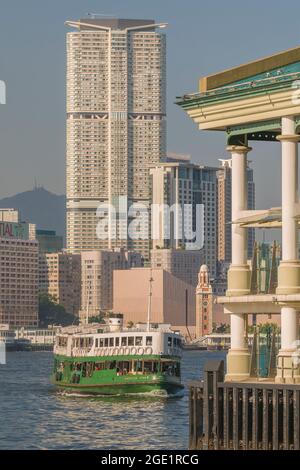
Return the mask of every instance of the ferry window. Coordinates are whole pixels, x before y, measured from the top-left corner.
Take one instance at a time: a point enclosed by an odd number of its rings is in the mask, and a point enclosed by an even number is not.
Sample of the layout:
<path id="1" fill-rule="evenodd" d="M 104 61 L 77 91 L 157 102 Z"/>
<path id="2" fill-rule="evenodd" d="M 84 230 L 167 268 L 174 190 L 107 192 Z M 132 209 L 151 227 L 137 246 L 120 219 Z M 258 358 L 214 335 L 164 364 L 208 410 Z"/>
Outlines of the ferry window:
<path id="1" fill-rule="evenodd" d="M 173 375 L 173 363 L 171 362 L 163 362 L 162 365 L 162 371 L 163 373 L 167 373 L 169 375 Z"/>
<path id="2" fill-rule="evenodd" d="M 99 362 L 101 363 L 95 363 L 95 370 L 98 371 L 103 370 L 105 367 L 105 363 L 103 362 Z"/>
<path id="3" fill-rule="evenodd" d="M 80 347 L 83 348 L 84 346 L 84 339 L 82 338 L 80 338 Z"/>
<path id="4" fill-rule="evenodd" d="M 127 337 L 122 337 L 121 340 L 121 346 L 127 346 Z"/>
<path id="5" fill-rule="evenodd" d="M 120 375 L 126 375 L 130 370 L 130 363 L 127 361 L 120 361 L 116 363 L 117 367 L 117 373 Z"/>
<path id="6" fill-rule="evenodd" d="M 109 346 L 112 347 L 114 346 L 114 338 L 109 338 Z"/>
<path id="7" fill-rule="evenodd" d="M 143 370 L 143 365 L 142 361 L 134 361 L 134 371 L 137 372 L 142 372 Z"/>
<path id="8" fill-rule="evenodd" d="M 98 338 L 96 338 L 95 343 L 95 347 L 98 348 Z"/>
<path id="9" fill-rule="evenodd" d="M 104 343 L 105 347 L 108 347 L 108 338 L 105 338 Z"/>
<path id="10" fill-rule="evenodd" d="M 102 338 L 100 338 L 100 346 L 101 348 L 104 347 L 104 339 Z"/>
<path id="11" fill-rule="evenodd" d="M 107 363 L 107 368 L 111 370 L 116 368 L 116 361 L 112 361 Z"/>
<path id="12" fill-rule="evenodd" d="M 144 373 L 147 373 L 152 372 L 153 362 L 151 361 L 145 361 L 144 364 Z"/>
<path id="13" fill-rule="evenodd" d="M 128 337 L 128 346 L 134 346 L 134 337 Z"/>
<path id="14" fill-rule="evenodd" d="M 142 346 L 143 338 L 139 336 L 135 338 L 135 346 Z"/>
<path id="15" fill-rule="evenodd" d="M 61 346 L 63 347 L 67 346 L 67 338 L 65 337 L 59 337 L 58 343 L 60 347 Z"/>
<path id="16" fill-rule="evenodd" d="M 160 368 L 159 367 L 159 362 L 155 361 L 153 364 L 153 372 L 155 373 L 159 372 Z"/>
<path id="17" fill-rule="evenodd" d="M 152 336 L 147 336 L 146 339 L 146 346 L 152 346 Z"/>
<path id="18" fill-rule="evenodd" d="M 90 376 L 90 378 L 93 374 L 94 368 L 94 364 L 93 362 L 89 362 L 87 363 L 86 372 L 87 376 Z"/>
<path id="19" fill-rule="evenodd" d="M 168 335 L 168 347 L 172 347 L 172 337 L 169 337 Z"/>
<path id="20" fill-rule="evenodd" d="M 115 346 L 118 347 L 119 345 L 120 339 L 121 338 L 117 337 L 115 339 Z"/>

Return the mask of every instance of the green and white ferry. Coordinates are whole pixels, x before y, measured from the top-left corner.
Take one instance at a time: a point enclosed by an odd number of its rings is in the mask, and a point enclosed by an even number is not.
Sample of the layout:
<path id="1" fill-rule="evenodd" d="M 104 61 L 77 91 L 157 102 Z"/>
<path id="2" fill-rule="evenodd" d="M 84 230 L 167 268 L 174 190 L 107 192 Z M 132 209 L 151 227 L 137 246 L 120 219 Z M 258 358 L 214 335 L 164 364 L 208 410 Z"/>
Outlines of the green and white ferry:
<path id="1" fill-rule="evenodd" d="M 181 383 L 181 352 L 182 340 L 180 334 L 171 330 L 170 325 L 164 324 L 138 324 L 132 328 L 123 328 L 122 321 L 122 315 L 116 314 L 110 316 L 106 324 L 87 324 L 62 328 L 57 334 L 54 349 L 54 367 L 52 381 L 58 388 L 71 392 L 77 392 L 85 394 L 117 395 L 124 394 L 151 393 L 165 393 L 169 395 L 177 394 L 184 387 Z"/>

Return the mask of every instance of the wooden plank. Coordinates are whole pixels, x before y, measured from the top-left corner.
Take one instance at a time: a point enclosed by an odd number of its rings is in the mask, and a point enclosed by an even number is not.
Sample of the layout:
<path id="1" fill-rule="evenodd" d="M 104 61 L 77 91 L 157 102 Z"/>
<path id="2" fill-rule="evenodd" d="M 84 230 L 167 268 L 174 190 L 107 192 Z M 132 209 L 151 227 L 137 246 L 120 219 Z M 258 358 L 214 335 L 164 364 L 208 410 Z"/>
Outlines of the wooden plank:
<path id="1" fill-rule="evenodd" d="M 289 424 L 288 422 L 289 418 L 288 399 L 288 390 L 284 388 L 283 393 L 283 450 L 288 450 L 289 448 Z"/>
<path id="2" fill-rule="evenodd" d="M 238 420 L 238 389 L 235 385 L 235 387 L 233 387 L 233 396 L 232 394 L 233 400 L 233 414 L 232 418 L 233 422 L 233 448 L 234 450 L 238 450 L 239 446 L 238 431 L 239 433 Z"/>
<path id="3" fill-rule="evenodd" d="M 229 390 L 226 386 L 224 389 L 224 398 L 223 396 L 224 404 L 224 449 L 227 450 L 229 449 L 229 432 L 228 425 L 229 427 L 228 410 L 228 390 Z"/>
<path id="4" fill-rule="evenodd" d="M 279 449 L 278 436 L 278 421 L 279 423 L 278 414 L 278 410 L 279 400 L 278 393 L 278 389 L 273 389 L 272 391 L 273 395 L 272 399 L 273 407 L 273 425 L 272 430 L 273 428 L 273 434 L 272 439 L 273 443 L 272 450 L 277 450 Z"/>
<path id="5" fill-rule="evenodd" d="M 249 395 L 248 390 L 245 386 L 243 389 L 242 415 L 242 434 L 243 446 L 243 450 L 248 450 L 249 448 L 249 443 L 248 428 L 249 424 L 248 419 L 249 399 Z"/>
<path id="6" fill-rule="evenodd" d="M 258 391 L 255 386 L 254 388 L 253 386 L 252 403 L 253 403 L 252 416 L 252 450 L 257 450 L 258 441 L 257 437 L 258 433 L 258 422 L 257 418 L 258 412 Z"/>
<path id="7" fill-rule="evenodd" d="M 209 388 L 208 390 L 209 384 L 209 372 L 205 372 L 204 387 L 204 394 L 203 398 L 204 402 L 203 419 L 204 426 L 203 447 L 204 450 L 208 450 L 209 444 L 210 425 L 209 414 Z"/>
<path id="8" fill-rule="evenodd" d="M 190 385 L 189 396 L 189 450 L 193 450 L 195 449 L 194 444 L 195 439 L 194 430 L 194 387 Z"/>
<path id="9" fill-rule="evenodd" d="M 300 417 L 299 419 L 300 411 L 299 409 L 300 405 L 300 391 L 298 390 L 294 390 L 293 393 L 293 398 L 294 418 L 294 449 L 296 450 L 300 450 L 300 441 L 299 443 L 300 437 L 300 428 L 299 430 L 300 422 Z"/>
<path id="10" fill-rule="evenodd" d="M 263 429 L 262 436 L 263 450 L 268 450 L 268 432 L 269 428 L 268 415 L 268 391 L 267 389 L 263 389 L 263 410 L 262 414 L 263 420 Z"/>

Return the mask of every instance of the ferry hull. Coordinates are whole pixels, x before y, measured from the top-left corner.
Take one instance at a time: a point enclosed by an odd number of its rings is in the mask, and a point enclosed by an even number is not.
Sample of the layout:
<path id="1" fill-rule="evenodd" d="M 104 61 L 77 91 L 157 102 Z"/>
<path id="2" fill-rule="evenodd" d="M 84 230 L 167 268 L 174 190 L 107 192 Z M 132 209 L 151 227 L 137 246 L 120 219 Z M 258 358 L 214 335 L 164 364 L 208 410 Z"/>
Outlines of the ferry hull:
<path id="1" fill-rule="evenodd" d="M 179 377 L 170 375 L 161 371 L 154 373 L 121 373 L 117 373 L 116 368 L 111 369 L 107 368 L 100 370 L 92 369 L 91 375 L 86 372 L 84 377 L 81 372 L 74 370 L 74 366 L 79 363 L 83 363 L 88 359 L 88 363 L 97 363 L 102 360 L 104 364 L 111 364 L 112 360 L 117 365 L 121 361 L 126 361 L 131 363 L 136 360 L 142 360 L 137 356 L 120 356 L 100 358 L 96 357 L 82 358 L 70 358 L 66 356 L 61 356 L 55 355 L 56 360 L 56 364 L 64 363 L 64 371 L 55 370 L 51 377 L 52 383 L 60 389 L 72 392 L 87 394 L 113 395 L 130 394 L 147 393 L 163 391 L 170 395 L 175 394 L 184 388 Z M 162 359 L 160 356 L 144 356 L 143 361 L 158 361 Z M 179 358 L 172 358 L 174 363 L 178 362 Z"/>
<path id="2" fill-rule="evenodd" d="M 67 392 L 84 394 L 89 395 L 106 395 L 110 396 L 117 395 L 127 395 L 146 394 L 164 392 L 170 395 L 174 395 L 184 388 L 183 384 L 167 383 L 168 382 L 138 383 L 116 384 L 115 385 L 109 384 L 102 385 L 98 384 L 93 385 L 75 384 L 71 384 L 53 381 L 59 390 L 63 390 Z"/>

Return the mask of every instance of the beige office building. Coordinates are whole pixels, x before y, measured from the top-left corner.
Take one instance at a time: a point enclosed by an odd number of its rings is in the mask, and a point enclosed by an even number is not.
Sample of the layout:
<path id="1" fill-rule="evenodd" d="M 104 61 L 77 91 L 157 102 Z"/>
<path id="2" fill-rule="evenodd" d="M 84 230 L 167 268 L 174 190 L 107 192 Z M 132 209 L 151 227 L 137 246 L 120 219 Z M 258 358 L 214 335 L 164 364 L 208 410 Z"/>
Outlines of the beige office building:
<path id="1" fill-rule="evenodd" d="M 68 313 L 75 315 L 79 315 L 81 300 L 81 259 L 80 254 L 70 254 L 62 252 L 55 253 L 40 253 L 39 258 L 39 293 L 46 293 L 53 297 L 57 303 L 63 306 Z"/>
<path id="2" fill-rule="evenodd" d="M 19 211 L 15 209 L 11 208 L 1 208 L 0 211 L 0 221 L 3 222 L 15 222 L 15 223 L 19 222 Z"/>
<path id="3" fill-rule="evenodd" d="M 153 249 L 151 252 L 151 267 L 154 269 L 163 269 L 184 282 L 192 286 L 197 286 L 198 274 L 201 263 L 202 255 L 200 251 L 176 249 Z"/>
<path id="4" fill-rule="evenodd" d="M 12 327 L 25 327 L 38 325 L 38 242 L 28 239 L 29 228 L 28 224 L 11 222 L 0 222 L 0 324 L 8 324 Z"/>
<path id="5" fill-rule="evenodd" d="M 189 339 L 195 338 L 195 289 L 171 274 L 162 269 L 140 268 L 123 271 L 114 270 L 114 283 L 113 312 L 124 314 L 124 323 L 126 326 L 129 322 L 138 323 L 147 321 L 150 277 L 153 279 L 152 284 L 152 297 L 151 322 L 156 323 L 166 323 L 171 324 L 172 329 L 181 331 L 181 333 Z"/>
<path id="6" fill-rule="evenodd" d="M 145 259 L 149 259 L 150 243 L 147 228 L 141 234 L 140 239 L 133 240 L 127 236 L 127 228 L 130 221 L 127 217 L 127 208 L 133 204 L 144 205 L 148 210 L 150 201 L 149 182 L 149 167 L 159 161 L 166 154 L 166 46 L 165 35 L 159 32 L 159 28 L 166 25 L 156 25 L 153 20 L 128 20 L 108 18 L 91 18 L 78 21 L 66 21 L 68 26 L 78 30 L 67 33 L 67 239 L 67 247 L 69 252 L 77 252 L 99 249 L 106 250 L 120 247 L 141 252 Z M 96 228 L 99 221 L 96 211 L 99 204 L 112 205 L 117 213 L 115 226 L 116 234 L 110 227 L 106 237 L 99 238 L 96 232 Z"/>
<path id="7" fill-rule="evenodd" d="M 142 262 L 140 253 L 128 251 L 123 249 L 116 249 L 111 251 L 99 250 L 82 252 L 81 257 L 82 296 L 80 316 L 83 321 L 88 317 L 98 316 L 103 311 L 111 310 L 113 306 L 113 273 L 115 269 L 121 269 L 123 270 L 141 266 Z"/>

